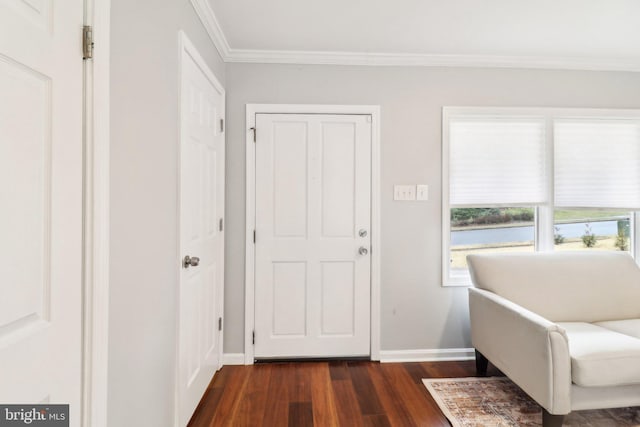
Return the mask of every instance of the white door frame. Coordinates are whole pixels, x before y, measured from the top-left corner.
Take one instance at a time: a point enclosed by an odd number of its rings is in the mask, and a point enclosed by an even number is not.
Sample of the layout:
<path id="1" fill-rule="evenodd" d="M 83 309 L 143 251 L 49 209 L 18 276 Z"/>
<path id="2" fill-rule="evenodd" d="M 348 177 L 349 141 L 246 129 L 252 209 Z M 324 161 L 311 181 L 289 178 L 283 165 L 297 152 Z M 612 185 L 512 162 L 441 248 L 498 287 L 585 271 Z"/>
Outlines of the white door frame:
<path id="1" fill-rule="evenodd" d="M 107 427 L 108 361 L 109 283 L 109 212 L 110 102 L 109 98 L 110 84 L 109 70 L 110 64 L 110 0 L 85 0 L 85 25 L 92 25 L 95 43 L 94 58 L 84 61 L 84 191 L 83 274 L 82 381 L 82 426 Z"/>
<path id="2" fill-rule="evenodd" d="M 252 130 L 256 126 L 255 119 L 256 114 L 333 114 L 372 115 L 371 178 L 371 325 L 370 332 L 371 360 L 380 360 L 380 219 L 380 107 L 372 105 L 310 105 L 288 104 L 246 104 L 246 125 L 245 129 L 246 151 L 246 202 L 245 257 L 245 323 L 244 360 L 246 365 L 251 365 L 254 361 L 253 333 L 255 322 L 255 246 L 253 240 L 253 232 L 255 228 L 255 153 L 254 134 Z"/>

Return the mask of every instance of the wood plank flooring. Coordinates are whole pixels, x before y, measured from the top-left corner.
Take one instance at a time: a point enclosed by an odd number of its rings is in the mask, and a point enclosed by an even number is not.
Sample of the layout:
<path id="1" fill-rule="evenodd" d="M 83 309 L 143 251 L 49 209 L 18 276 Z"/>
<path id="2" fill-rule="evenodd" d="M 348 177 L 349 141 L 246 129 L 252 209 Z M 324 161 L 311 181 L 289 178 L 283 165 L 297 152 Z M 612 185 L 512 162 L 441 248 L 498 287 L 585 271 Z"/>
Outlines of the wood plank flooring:
<path id="1" fill-rule="evenodd" d="M 474 361 L 454 362 L 386 363 L 362 361 L 328 361 L 317 362 L 266 363 L 249 366 L 225 366 L 216 374 L 190 422 L 188 427 L 235 426 L 285 426 L 294 427 L 317 426 L 411 426 L 448 427 L 449 424 L 421 382 L 422 378 L 475 377 Z M 488 375 L 501 375 L 490 364 Z"/>

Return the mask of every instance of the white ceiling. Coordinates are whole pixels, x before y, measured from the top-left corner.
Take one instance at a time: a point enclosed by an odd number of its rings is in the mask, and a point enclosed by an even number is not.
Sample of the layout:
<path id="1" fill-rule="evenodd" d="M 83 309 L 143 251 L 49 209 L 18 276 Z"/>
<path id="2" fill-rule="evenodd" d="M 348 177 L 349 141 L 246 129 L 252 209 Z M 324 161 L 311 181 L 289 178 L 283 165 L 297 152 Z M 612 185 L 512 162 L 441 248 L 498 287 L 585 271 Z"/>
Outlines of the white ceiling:
<path id="1" fill-rule="evenodd" d="M 640 0 L 328 0 L 207 0 L 213 14 L 211 21 L 218 26 L 218 43 L 227 44 L 223 47 L 225 59 L 233 61 L 286 62 L 322 62 L 322 58 L 334 58 L 325 62 L 354 62 L 353 58 L 403 59 L 418 63 L 427 59 L 437 65 L 439 60 L 447 59 L 470 65 L 500 60 L 507 63 L 574 64 L 574 68 L 619 69 L 640 70 Z"/>

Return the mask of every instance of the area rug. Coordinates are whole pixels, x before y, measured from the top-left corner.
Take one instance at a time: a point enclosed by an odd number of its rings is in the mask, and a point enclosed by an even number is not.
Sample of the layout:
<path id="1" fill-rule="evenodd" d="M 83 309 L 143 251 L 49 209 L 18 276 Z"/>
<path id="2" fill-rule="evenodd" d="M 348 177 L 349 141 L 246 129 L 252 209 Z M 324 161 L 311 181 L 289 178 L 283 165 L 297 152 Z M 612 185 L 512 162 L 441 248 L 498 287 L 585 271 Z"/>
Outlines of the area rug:
<path id="1" fill-rule="evenodd" d="M 515 384 L 505 377 L 489 377 L 485 378 L 431 379 L 423 379 L 424 384 L 453 427 L 530 427 L 542 425 L 542 414 L 540 406 L 536 403 Z M 581 411 L 574 411 L 565 418 L 563 426 L 581 427 L 640 426 L 640 407 Z"/>

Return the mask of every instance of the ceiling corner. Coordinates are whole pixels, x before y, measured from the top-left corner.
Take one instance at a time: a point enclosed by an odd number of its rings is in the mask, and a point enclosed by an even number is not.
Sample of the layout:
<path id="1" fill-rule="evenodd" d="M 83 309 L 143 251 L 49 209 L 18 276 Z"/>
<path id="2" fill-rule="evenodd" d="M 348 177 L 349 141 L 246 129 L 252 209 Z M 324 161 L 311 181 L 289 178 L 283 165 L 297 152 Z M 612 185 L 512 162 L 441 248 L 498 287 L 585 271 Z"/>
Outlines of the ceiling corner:
<path id="1" fill-rule="evenodd" d="M 378 52 L 371 52 L 354 50 L 336 51 L 311 50 L 261 49 L 231 48 L 217 18 L 209 0 L 189 0 L 224 62 L 251 63 L 335 65 L 396 66 L 504 68 L 606 71 L 640 72 L 640 58 L 627 56 L 609 58 L 559 55 L 536 56 L 526 55 L 519 56 L 513 55 L 452 54 Z"/>
<path id="2" fill-rule="evenodd" d="M 217 49 L 224 62 L 227 62 L 230 55 L 231 50 L 225 35 L 208 0 L 190 0 L 191 3 L 196 13 L 200 19 L 213 43 Z"/>

